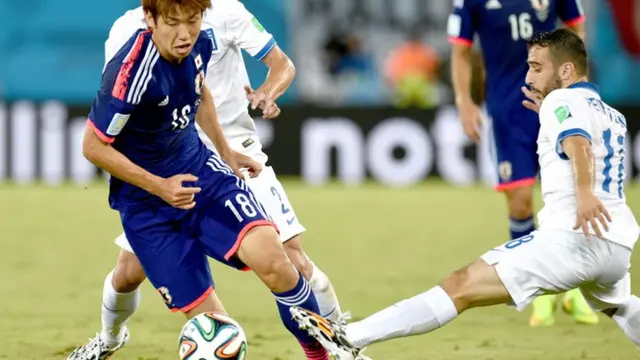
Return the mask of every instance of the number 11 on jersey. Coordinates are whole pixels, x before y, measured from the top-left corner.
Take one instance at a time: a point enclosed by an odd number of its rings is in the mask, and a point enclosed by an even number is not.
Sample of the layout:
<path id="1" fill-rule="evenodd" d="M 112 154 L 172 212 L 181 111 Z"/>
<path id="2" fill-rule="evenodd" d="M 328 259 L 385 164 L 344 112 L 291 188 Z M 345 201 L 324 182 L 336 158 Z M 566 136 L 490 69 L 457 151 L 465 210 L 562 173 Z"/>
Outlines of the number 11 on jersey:
<path id="1" fill-rule="evenodd" d="M 619 198 L 623 197 L 624 162 L 625 153 L 624 144 L 625 139 L 623 135 L 618 135 L 614 143 L 612 137 L 612 133 L 611 129 L 608 129 L 603 132 L 603 139 L 607 152 L 607 153 L 604 159 L 604 167 L 603 172 L 604 178 L 602 186 L 603 191 L 610 193 L 611 191 L 612 173 L 613 169 L 612 162 L 613 155 L 618 155 L 620 158 L 616 174 L 617 178 L 618 194 Z M 614 146 L 618 145 L 619 149 L 615 150 Z"/>

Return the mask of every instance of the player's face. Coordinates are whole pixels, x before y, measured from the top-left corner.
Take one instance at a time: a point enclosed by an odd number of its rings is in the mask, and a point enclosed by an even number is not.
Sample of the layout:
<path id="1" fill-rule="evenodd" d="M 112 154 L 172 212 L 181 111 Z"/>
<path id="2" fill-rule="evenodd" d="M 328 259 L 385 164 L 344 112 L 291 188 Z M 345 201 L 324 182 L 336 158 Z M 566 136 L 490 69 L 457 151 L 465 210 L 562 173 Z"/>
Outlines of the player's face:
<path id="1" fill-rule="evenodd" d="M 526 82 L 532 91 L 539 94 L 544 98 L 552 91 L 562 87 L 562 82 L 559 73 L 559 69 L 553 62 L 548 48 L 543 48 L 535 46 L 530 49 L 528 55 L 528 59 L 529 69 L 526 78 Z"/>
<path id="2" fill-rule="evenodd" d="M 163 16 L 158 16 L 155 22 L 151 14 L 146 14 L 147 23 L 153 33 L 153 40 L 161 55 L 169 60 L 179 60 L 189 55 L 200 33 L 202 20 L 202 13 L 199 12 L 193 13 L 186 12 L 177 5 L 174 11 Z"/>

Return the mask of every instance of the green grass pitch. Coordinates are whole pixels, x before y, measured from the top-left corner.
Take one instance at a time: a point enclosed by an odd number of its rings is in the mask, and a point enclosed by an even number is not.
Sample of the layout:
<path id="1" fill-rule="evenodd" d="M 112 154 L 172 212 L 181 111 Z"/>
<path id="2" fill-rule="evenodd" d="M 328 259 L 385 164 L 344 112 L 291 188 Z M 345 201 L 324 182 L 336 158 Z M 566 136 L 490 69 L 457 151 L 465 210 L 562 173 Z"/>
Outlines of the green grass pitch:
<path id="1" fill-rule="evenodd" d="M 344 309 L 351 310 L 355 318 L 360 318 L 402 299 L 426 290 L 451 271 L 475 259 L 486 250 L 507 240 L 506 206 L 502 197 L 487 188 L 457 188 L 431 181 L 409 189 L 392 189 L 371 185 L 352 188 L 334 185 L 313 189 L 295 181 L 286 181 L 284 185 L 299 217 L 308 230 L 303 239 L 307 252 L 332 279 Z M 99 330 L 102 286 L 105 275 L 114 265 L 118 250 L 112 241 L 121 232 L 117 215 L 107 207 L 107 187 L 100 182 L 85 188 L 69 186 L 59 188 L 0 186 L 0 292 L 0 359 L 43 360 L 64 359 L 68 352 Z M 527 326 L 529 312 L 521 313 L 505 306 L 472 310 L 445 328 L 431 334 L 374 345 L 367 353 L 375 359 L 450 360 L 570 360 L 574 359 L 615 360 L 638 359 L 640 353 L 612 322 L 603 317 L 600 326 L 576 326 L 569 317 L 559 313 L 557 324 L 553 328 L 531 329 Z M 253 274 L 239 273 L 214 263 L 213 268 L 217 291 L 231 315 L 243 325 L 249 338 L 249 360 L 291 360 L 304 358 L 295 341 L 281 325 L 273 298 Z M 149 284 L 145 282 L 140 310 L 130 321 L 131 341 L 114 359 L 148 360 L 177 358 L 177 335 L 184 322 L 182 315 L 168 313 L 162 301 Z M 627 196 L 636 215 L 640 217 L 640 186 L 627 190 Z M 640 292 L 639 273 L 634 280 L 635 291 Z"/>

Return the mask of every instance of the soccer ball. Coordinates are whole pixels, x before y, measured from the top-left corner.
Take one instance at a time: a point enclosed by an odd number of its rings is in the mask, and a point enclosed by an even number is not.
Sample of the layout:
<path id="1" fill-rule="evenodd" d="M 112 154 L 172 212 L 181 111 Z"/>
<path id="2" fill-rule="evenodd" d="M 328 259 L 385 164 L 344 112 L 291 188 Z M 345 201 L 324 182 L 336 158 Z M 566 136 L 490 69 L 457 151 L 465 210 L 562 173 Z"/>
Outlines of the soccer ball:
<path id="1" fill-rule="evenodd" d="M 182 329 L 179 340 L 179 358 L 182 360 L 216 360 L 220 359 L 233 360 L 244 360 L 247 352 L 247 341 L 245 333 L 239 324 L 228 316 L 216 313 L 202 313 L 188 321 Z"/>

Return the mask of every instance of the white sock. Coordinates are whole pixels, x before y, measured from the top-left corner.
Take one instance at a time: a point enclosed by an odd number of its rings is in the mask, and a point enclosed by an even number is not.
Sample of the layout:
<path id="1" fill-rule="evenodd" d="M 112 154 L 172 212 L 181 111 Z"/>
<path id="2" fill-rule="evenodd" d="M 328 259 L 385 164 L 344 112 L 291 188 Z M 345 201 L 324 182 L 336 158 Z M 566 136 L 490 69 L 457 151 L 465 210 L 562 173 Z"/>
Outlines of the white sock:
<path id="1" fill-rule="evenodd" d="M 138 307 L 140 300 L 141 293 L 139 288 L 132 292 L 126 293 L 118 293 L 113 289 L 112 282 L 114 270 L 112 270 L 107 276 L 104 283 L 103 293 L 102 316 L 102 324 L 103 328 L 100 335 L 103 341 L 110 345 L 119 344 L 124 334 L 122 331 L 127 321 L 134 313 Z"/>
<path id="2" fill-rule="evenodd" d="M 640 346 L 640 298 L 632 295 L 628 302 L 623 306 L 619 308 L 613 318 L 628 338 L 638 346 Z"/>
<path id="3" fill-rule="evenodd" d="M 458 315 L 456 308 L 452 300 L 440 286 L 436 286 L 428 291 L 409 299 L 404 300 L 391 306 L 360 321 L 348 325 L 346 331 L 347 338 L 354 346 L 362 348 L 372 343 L 430 332 L 448 323 Z"/>
<path id="4" fill-rule="evenodd" d="M 309 283 L 318 303 L 320 311 L 322 316 L 334 321 L 337 321 L 338 317 L 342 314 L 336 293 L 329 279 L 313 262 L 313 272 L 311 278 L 309 279 Z"/>

